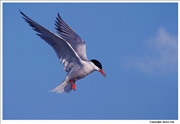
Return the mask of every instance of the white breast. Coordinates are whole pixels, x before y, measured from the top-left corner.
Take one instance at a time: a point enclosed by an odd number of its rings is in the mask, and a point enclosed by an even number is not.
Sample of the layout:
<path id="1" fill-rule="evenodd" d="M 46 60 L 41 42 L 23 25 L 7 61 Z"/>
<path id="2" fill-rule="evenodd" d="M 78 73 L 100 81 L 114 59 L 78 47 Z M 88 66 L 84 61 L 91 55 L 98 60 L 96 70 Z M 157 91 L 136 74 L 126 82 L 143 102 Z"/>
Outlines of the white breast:
<path id="1" fill-rule="evenodd" d="M 77 68 L 76 67 L 71 70 L 66 77 L 67 80 L 75 80 L 75 81 L 80 79 L 86 76 L 96 70 L 94 64 L 92 62 L 88 61 L 84 61 L 82 64 L 82 66 Z"/>

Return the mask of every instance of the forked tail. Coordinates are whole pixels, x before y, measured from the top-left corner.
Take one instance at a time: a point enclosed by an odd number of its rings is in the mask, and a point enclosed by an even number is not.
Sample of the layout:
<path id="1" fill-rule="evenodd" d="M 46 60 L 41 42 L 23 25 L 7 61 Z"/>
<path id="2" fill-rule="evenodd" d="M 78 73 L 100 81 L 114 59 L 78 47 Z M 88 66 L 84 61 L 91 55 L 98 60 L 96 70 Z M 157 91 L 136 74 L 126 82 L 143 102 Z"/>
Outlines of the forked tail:
<path id="1" fill-rule="evenodd" d="M 55 92 L 59 94 L 63 93 L 64 91 L 69 93 L 72 89 L 71 84 L 69 81 L 65 81 L 53 89 L 48 92 Z"/>

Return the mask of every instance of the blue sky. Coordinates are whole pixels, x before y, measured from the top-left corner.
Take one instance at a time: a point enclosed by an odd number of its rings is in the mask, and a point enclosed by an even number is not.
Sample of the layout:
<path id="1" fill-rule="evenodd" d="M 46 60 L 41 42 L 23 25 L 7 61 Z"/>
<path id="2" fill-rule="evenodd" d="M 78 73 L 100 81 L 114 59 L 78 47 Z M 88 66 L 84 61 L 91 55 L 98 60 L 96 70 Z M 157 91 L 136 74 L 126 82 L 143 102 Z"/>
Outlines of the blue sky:
<path id="1" fill-rule="evenodd" d="M 18 119 L 22 120 L 27 119 L 34 120 L 39 119 L 44 120 L 48 119 L 52 120 L 73 119 L 106 119 L 129 120 L 165 120 L 178 119 L 178 79 L 177 58 L 178 14 L 178 3 L 82 3 L 4 3 L 3 6 L 3 96 L 3 119 L 6 120 Z M 56 32 L 54 24 L 58 11 L 64 21 L 86 42 L 87 48 L 87 55 L 89 59 L 96 59 L 101 62 L 106 73 L 107 77 L 105 79 L 100 73 L 95 72 L 82 79 L 77 82 L 77 90 L 69 93 L 64 93 L 60 95 L 55 93 L 48 93 L 48 91 L 60 84 L 63 80 L 66 74 L 53 49 L 39 37 L 35 33 L 32 29 L 22 18 L 19 9 L 35 21 L 53 32 Z"/>

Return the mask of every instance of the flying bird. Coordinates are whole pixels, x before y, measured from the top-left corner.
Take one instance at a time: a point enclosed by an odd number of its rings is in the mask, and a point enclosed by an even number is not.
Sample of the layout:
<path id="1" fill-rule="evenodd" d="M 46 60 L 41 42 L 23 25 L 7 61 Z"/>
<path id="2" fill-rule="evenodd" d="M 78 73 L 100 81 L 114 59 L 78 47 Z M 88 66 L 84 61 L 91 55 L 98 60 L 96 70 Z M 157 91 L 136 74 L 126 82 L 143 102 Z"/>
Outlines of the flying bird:
<path id="1" fill-rule="evenodd" d="M 72 90 L 76 90 L 76 81 L 86 76 L 94 71 L 98 71 L 105 77 L 106 75 L 104 71 L 102 70 L 102 66 L 100 62 L 97 60 L 93 59 L 89 61 L 86 54 L 86 46 L 85 41 L 84 41 L 64 22 L 60 16 L 59 12 L 56 18 L 55 24 L 57 32 L 57 34 L 54 33 L 48 30 L 34 21 L 23 13 L 23 12 L 19 10 L 21 14 L 23 19 L 35 30 L 37 35 L 39 36 L 52 47 L 55 51 L 60 61 L 63 65 L 64 69 L 67 73 L 62 83 L 50 91 L 51 92 L 55 92 L 60 94 L 64 92 L 68 93 Z"/>

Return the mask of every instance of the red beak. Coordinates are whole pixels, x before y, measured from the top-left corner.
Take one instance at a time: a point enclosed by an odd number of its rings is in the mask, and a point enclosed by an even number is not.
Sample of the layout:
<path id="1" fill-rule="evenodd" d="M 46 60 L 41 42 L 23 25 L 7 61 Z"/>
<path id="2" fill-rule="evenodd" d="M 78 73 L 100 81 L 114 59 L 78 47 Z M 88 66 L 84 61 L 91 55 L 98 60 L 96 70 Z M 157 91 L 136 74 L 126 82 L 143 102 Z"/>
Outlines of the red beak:
<path id="1" fill-rule="evenodd" d="M 99 71 L 105 78 L 106 76 L 105 72 L 101 69 Z"/>

